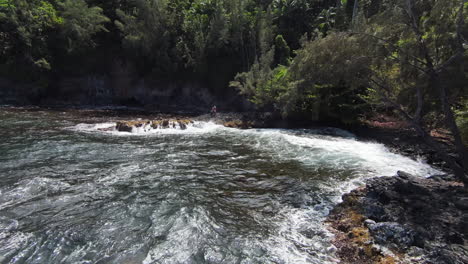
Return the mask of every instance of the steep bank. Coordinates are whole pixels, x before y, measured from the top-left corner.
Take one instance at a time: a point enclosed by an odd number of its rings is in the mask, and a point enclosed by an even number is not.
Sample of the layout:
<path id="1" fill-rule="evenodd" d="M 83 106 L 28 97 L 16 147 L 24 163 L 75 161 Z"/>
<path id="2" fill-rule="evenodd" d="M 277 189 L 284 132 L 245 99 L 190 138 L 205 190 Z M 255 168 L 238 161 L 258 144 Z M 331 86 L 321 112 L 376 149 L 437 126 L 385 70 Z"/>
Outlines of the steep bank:
<path id="1" fill-rule="evenodd" d="M 181 111 L 192 112 L 200 112 L 209 111 L 212 105 L 222 105 L 223 111 L 252 111 L 255 107 L 239 94 L 235 89 L 220 89 L 212 87 L 204 81 L 192 80 L 159 81 L 123 74 L 117 75 L 111 73 L 107 75 L 94 75 L 62 77 L 52 84 L 42 85 L 38 83 L 19 82 L 0 76 L 0 104 L 19 105 L 32 105 L 45 107 L 54 106 L 66 107 L 73 106 L 77 107 L 90 106 L 138 107 L 150 112 L 154 111 L 175 112 Z"/>
<path id="2" fill-rule="evenodd" d="M 338 248 L 337 254 L 344 263 L 418 263 L 459 264 L 468 263 L 468 191 L 463 185 L 449 177 L 436 176 L 426 179 L 399 172 L 397 177 L 390 177 L 374 178 L 367 181 L 366 186 L 343 196 L 343 202 L 334 209 L 328 218 L 330 228 L 335 235 L 334 245 Z"/>

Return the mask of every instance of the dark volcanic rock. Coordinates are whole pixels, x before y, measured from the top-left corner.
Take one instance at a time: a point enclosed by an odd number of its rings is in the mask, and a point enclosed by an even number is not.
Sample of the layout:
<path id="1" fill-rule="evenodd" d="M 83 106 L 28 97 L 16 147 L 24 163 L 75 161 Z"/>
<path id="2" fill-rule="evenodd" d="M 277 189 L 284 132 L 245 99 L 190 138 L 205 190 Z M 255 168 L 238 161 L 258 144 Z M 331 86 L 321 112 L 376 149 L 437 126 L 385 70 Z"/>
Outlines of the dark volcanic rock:
<path id="1" fill-rule="evenodd" d="M 451 174 L 447 174 L 443 175 L 434 175 L 428 178 L 433 180 L 436 181 L 455 181 L 458 179 L 454 176 L 456 175 Z"/>
<path id="2" fill-rule="evenodd" d="M 468 263 L 467 247 L 468 241 L 468 191 L 460 182 L 450 181 L 451 177 L 443 176 L 436 176 L 428 179 L 414 176 L 403 172 L 398 172 L 398 176 L 374 178 L 367 181 L 366 187 L 343 197 L 343 203 L 335 208 L 329 218 L 336 233 L 347 232 L 353 228 L 366 228 L 374 243 L 388 247 L 398 253 L 407 253 L 412 263 Z M 362 215 L 362 223 L 356 222 L 346 228 L 339 228 L 352 219 L 356 219 L 356 215 Z M 351 263 L 355 260 L 344 255 L 344 263 Z M 412 257 L 416 252 L 424 252 L 424 256 Z M 341 247 L 337 246 L 339 253 Z M 359 245 L 360 248 L 366 245 Z M 341 240 L 341 244 L 346 243 Z M 368 260 L 359 260 L 364 262 Z"/>
<path id="3" fill-rule="evenodd" d="M 380 222 L 382 223 L 367 224 L 371 234 L 377 243 L 388 246 L 396 248 L 402 248 L 404 249 L 414 245 L 415 237 L 415 232 L 412 230 L 401 225 L 401 224 L 393 222 Z"/>
<path id="4" fill-rule="evenodd" d="M 117 131 L 124 132 L 132 132 L 133 126 L 133 125 L 128 122 L 118 122 L 116 126 Z"/>

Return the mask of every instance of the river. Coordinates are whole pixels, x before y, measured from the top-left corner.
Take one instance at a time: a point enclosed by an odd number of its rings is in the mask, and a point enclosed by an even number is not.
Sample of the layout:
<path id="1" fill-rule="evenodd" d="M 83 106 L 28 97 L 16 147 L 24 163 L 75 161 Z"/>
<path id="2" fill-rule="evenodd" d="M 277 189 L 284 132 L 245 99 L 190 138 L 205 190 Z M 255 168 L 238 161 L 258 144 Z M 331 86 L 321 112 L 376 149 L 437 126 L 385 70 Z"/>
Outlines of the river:
<path id="1" fill-rule="evenodd" d="M 208 122 L 197 122 L 186 130 L 169 129 L 165 130 L 137 131 L 133 133 L 107 132 L 98 130 L 111 124 L 120 117 L 111 117 L 92 112 L 70 111 L 25 110 L 0 107 L 0 263 L 246 263 L 337 263 L 331 238 L 324 221 L 329 212 L 339 201 L 343 193 L 363 184 L 364 179 L 375 176 L 392 176 L 399 170 L 423 176 L 439 172 L 426 164 L 391 152 L 382 144 L 360 141 L 352 134 L 339 129 L 327 128 L 311 130 L 261 129 L 242 130 L 227 128 Z"/>

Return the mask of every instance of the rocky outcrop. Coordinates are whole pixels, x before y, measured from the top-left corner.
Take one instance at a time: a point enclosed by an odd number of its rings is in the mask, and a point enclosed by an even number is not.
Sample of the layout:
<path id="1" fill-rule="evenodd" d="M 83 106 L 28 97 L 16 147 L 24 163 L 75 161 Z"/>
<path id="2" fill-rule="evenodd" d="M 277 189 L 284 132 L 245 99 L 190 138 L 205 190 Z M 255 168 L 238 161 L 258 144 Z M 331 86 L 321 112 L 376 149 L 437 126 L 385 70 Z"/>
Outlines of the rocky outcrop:
<path id="1" fill-rule="evenodd" d="M 134 128 L 163 129 L 167 129 L 171 128 L 184 130 L 187 129 L 188 125 L 194 123 L 192 120 L 186 119 L 179 119 L 175 120 L 165 119 L 160 120 L 156 120 L 152 121 L 147 120 L 141 121 L 123 121 L 117 122 L 116 126 L 116 130 L 120 132 L 132 132 Z"/>
<path id="2" fill-rule="evenodd" d="M 368 181 L 365 188 L 355 190 L 349 194 L 343 196 L 343 203 L 337 206 L 329 216 L 329 223 L 336 236 L 335 244 L 338 249 L 338 255 L 346 263 L 445 263 L 449 264 L 468 263 L 468 191 L 461 183 L 453 181 L 450 177 L 437 176 L 432 179 L 426 179 L 399 172 L 397 177 L 389 177 L 375 178 Z"/>

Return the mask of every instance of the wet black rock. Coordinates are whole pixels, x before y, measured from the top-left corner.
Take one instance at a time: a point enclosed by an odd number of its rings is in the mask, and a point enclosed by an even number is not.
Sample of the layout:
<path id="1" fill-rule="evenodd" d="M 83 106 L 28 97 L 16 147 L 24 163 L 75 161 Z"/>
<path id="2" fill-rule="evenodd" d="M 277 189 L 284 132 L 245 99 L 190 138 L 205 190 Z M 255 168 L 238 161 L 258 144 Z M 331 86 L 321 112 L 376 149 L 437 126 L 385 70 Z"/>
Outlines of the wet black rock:
<path id="1" fill-rule="evenodd" d="M 132 132 L 133 126 L 134 125 L 127 123 L 129 122 L 118 122 L 116 126 L 117 131 L 124 132 Z"/>
<path id="2" fill-rule="evenodd" d="M 367 181 L 366 188 L 355 190 L 350 194 L 343 196 L 343 202 L 330 217 L 334 221 L 343 219 L 336 216 L 345 215 L 350 210 L 362 215 L 362 226 L 368 229 L 374 243 L 385 246 L 399 253 L 406 253 L 412 263 L 436 263 L 441 264 L 468 263 L 468 191 L 461 182 L 454 181 L 454 177 L 441 175 L 428 178 L 418 177 L 402 172 L 398 172 L 398 176 L 374 178 Z M 412 255 L 422 254 L 416 257 Z"/>
<path id="3" fill-rule="evenodd" d="M 454 176 L 456 175 L 450 174 L 446 174 L 442 175 L 434 175 L 428 178 L 433 180 L 436 181 L 455 181 L 458 179 Z"/>
<path id="4" fill-rule="evenodd" d="M 415 233 L 412 229 L 404 227 L 404 226 L 398 223 L 392 222 L 380 222 L 382 223 L 367 224 L 371 234 L 377 243 L 391 247 L 396 248 L 402 248 L 406 249 L 414 245 L 415 237 Z"/>

